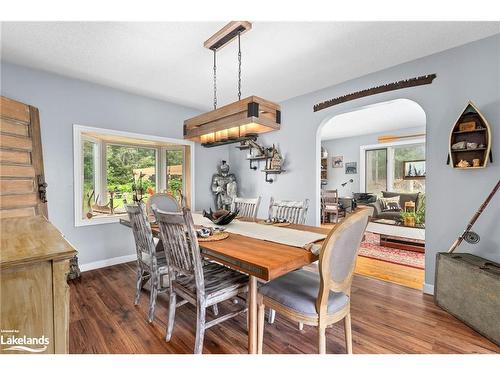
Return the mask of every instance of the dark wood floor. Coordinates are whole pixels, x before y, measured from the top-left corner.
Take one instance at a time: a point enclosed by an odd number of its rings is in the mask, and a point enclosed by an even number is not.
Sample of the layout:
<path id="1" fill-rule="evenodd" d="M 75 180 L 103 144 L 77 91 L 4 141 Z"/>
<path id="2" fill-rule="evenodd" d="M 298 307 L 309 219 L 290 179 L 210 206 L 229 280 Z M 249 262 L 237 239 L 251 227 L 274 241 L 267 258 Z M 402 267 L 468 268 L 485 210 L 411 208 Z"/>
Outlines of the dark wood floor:
<path id="1" fill-rule="evenodd" d="M 154 323 L 150 324 L 146 320 L 148 296 L 147 290 L 143 292 L 139 306 L 133 305 L 135 270 L 135 262 L 82 273 L 81 281 L 71 283 L 70 353 L 192 353 L 194 345 L 195 319 L 195 309 L 189 305 L 178 307 L 173 338 L 168 344 L 164 341 L 166 317 L 168 303 L 165 295 L 160 295 Z M 435 305 L 431 296 L 423 295 L 420 291 L 361 276 L 355 276 L 352 291 L 352 307 L 353 353 L 500 353 L 500 347 L 489 341 Z M 277 316 L 275 324 L 265 326 L 264 353 L 316 353 L 317 349 L 315 327 L 306 327 L 300 332 L 296 325 Z M 204 353 L 246 353 L 247 347 L 246 316 L 239 316 L 207 330 L 205 336 Z M 345 353 L 343 326 L 341 322 L 327 329 L 327 353 Z M 221 313 L 235 307 L 228 302 L 220 307 Z"/>

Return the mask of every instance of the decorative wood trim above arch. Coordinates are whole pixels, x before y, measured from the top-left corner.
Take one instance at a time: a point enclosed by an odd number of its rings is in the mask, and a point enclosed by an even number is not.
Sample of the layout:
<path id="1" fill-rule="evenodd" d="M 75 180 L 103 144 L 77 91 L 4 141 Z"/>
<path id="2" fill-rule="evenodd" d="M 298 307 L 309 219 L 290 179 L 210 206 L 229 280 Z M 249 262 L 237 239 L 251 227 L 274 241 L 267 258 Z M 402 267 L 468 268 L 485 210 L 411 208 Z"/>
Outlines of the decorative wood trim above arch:
<path id="1" fill-rule="evenodd" d="M 437 75 L 435 74 L 428 74 L 430 75 L 421 76 L 412 78 L 374 87 L 367 89 L 351 93 L 328 100 L 314 105 L 312 111 L 316 112 L 329 107 L 342 103 L 364 97 L 395 90 L 423 85 L 431 84 Z"/>

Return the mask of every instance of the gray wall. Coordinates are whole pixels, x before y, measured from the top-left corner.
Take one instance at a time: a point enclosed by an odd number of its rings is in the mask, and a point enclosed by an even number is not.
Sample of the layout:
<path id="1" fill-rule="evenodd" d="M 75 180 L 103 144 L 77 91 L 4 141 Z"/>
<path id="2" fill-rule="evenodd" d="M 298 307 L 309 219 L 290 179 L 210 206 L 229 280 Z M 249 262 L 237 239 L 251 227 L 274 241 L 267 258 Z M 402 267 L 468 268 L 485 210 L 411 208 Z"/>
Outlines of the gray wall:
<path id="1" fill-rule="evenodd" d="M 46 179 L 48 183 L 49 218 L 78 250 L 81 264 L 127 255 L 135 253 L 132 236 L 129 229 L 117 223 L 74 228 L 73 178 L 73 124 L 92 126 L 181 139 L 183 120 L 201 112 L 198 110 L 139 96 L 134 95 L 106 87 L 1 62 L 1 94 L 39 108 Z M 211 204 L 211 196 L 209 190 L 209 175 L 218 161 L 223 157 L 227 157 L 227 147 L 208 150 L 197 145 L 195 149 L 195 208 L 201 208 Z"/>
<path id="2" fill-rule="evenodd" d="M 395 135 L 405 135 L 416 134 L 425 132 L 425 127 L 413 127 L 404 129 L 392 130 L 389 132 L 373 133 L 360 136 L 341 138 L 322 141 L 321 144 L 328 152 L 328 183 L 326 186 L 327 189 L 337 189 L 340 196 L 352 196 L 352 192 L 360 192 L 360 146 L 367 145 L 377 144 L 379 136 L 388 134 Z M 357 162 L 357 174 L 345 174 L 345 162 Z M 332 156 L 343 156 L 344 167 L 340 168 L 332 168 Z M 353 178 L 353 183 L 349 183 L 343 188 L 341 184 Z M 325 126 L 335 126 L 333 123 Z"/>
<path id="3" fill-rule="evenodd" d="M 261 137 L 259 141 L 268 144 L 276 143 L 285 154 L 288 172 L 279 176 L 274 184 L 265 184 L 263 172 L 250 170 L 242 152 L 231 147 L 229 152 L 231 165 L 241 167 L 239 171 L 243 194 L 249 196 L 260 194 L 264 197 L 263 206 L 267 205 L 271 195 L 285 199 L 309 198 L 313 203 L 308 216 L 308 223 L 314 223 L 318 213 L 314 202 L 319 195 L 319 188 L 316 184 L 316 176 L 320 173 L 317 164 L 320 142 L 318 136 L 318 130 L 324 121 L 336 115 L 367 105 L 400 98 L 408 98 L 420 104 L 426 113 L 427 121 L 426 152 L 427 156 L 426 283 L 433 284 L 436 252 L 447 250 L 500 177 L 500 61 L 500 34 L 489 38 L 400 65 L 331 87 L 289 100 L 282 103 L 282 130 Z M 463 171 L 454 169 L 445 164 L 446 160 L 450 129 L 470 99 L 481 109 L 493 128 L 493 149 L 497 161 L 485 169 Z M 475 228 L 483 238 L 477 246 L 463 245 L 459 251 L 472 251 L 492 260 L 500 261 L 500 195 L 498 195 L 476 223 Z M 311 110 L 314 104 L 331 98 L 382 84 L 436 72 L 437 77 L 432 84 L 380 94 L 340 104 L 318 112 Z"/>

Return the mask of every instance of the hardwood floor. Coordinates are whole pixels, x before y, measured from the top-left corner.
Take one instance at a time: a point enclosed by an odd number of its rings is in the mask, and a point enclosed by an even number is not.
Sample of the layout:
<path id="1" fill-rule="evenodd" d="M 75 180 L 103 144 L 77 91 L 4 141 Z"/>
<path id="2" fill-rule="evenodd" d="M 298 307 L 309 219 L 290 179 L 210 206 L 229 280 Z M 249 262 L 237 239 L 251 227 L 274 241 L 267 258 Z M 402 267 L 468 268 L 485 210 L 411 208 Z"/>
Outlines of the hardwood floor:
<path id="1" fill-rule="evenodd" d="M 425 271 L 420 269 L 369 258 L 360 256 L 358 256 L 356 268 L 355 272 L 358 274 L 386 281 L 409 287 L 415 289 L 422 290 L 425 277 Z M 321 227 L 332 229 L 334 224 L 321 224 Z"/>
<path id="2" fill-rule="evenodd" d="M 196 314 L 194 308 L 188 304 L 178 308 L 172 340 L 168 344 L 164 339 L 168 301 L 165 295 L 160 295 L 157 306 L 156 317 L 152 324 L 148 323 L 146 317 L 148 309 L 148 291 L 143 292 L 139 307 L 133 304 L 135 285 L 135 263 L 128 263 L 83 273 L 80 281 L 70 283 L 71 297 L 70 320 L 70 353 L 192 353 L 194 347 Z M 352 309 L 353 353 L 500 353 L 500 348 L 433 304 L 432 296 L 423 295 L 420 291 L 361 276 L 355 276 L 352 291 Z M 317 336 L 315 327 L 305 326 L 303 331 L 298 330 L 296 324 L 285 320 L 278 315 L 273 325 L 266 324 L 264 336 L 264 353 L 317 353 Z M 205 336 L 204 353 L 247 353 L 246 317 L 242 315 L 207 330 Z M 327 329 L 327 353 L 345 353 L 343 324 L 340 322 Z M 230 302 L 220 305 L 220 314 L 235 307 Z"/>

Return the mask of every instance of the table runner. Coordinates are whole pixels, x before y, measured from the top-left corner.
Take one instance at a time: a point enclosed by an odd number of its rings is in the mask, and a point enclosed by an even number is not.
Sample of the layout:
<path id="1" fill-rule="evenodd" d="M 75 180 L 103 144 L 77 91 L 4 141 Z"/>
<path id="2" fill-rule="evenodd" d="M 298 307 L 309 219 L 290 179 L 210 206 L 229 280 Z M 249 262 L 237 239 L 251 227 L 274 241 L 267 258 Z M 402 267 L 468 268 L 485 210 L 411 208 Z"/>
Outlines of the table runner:
<path id="1" fill-rule="evenodd" d="M 245 236 L 258 239 L 306 249 L 310 250 L 317 255 L 321 246 L 313 243 L 326 238 L 326 235 L 318 233 L 311 232 L 256 223 L 237 220 L 233 220 L 230 224 L 224 226 L 228 232 Z M 216 225 L 208 219 L 197 213 L 192 214 L 195 225 L 209 226 L 213 227 Z"/>

